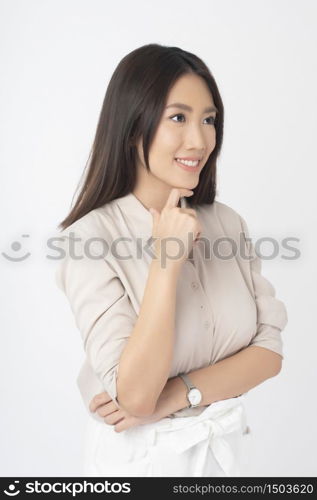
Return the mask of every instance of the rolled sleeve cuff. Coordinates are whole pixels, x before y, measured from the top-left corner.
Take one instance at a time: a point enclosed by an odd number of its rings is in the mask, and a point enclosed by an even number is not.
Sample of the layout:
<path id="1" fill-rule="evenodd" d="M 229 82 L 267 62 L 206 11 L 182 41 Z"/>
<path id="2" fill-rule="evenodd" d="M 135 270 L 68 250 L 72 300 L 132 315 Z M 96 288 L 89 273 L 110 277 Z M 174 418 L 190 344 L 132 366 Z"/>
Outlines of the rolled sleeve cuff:
<path id="1" fill-rule="evenodd" d="M 283 343 L 281 333 L 279 329 L 273 326 L 263 324 L 259 326 L 257 333 L 249 345 L 258 346 L 263 347 L 272 351 L 280 355 L 284 360 L 283 347 Z"/>
<path id="2" fill-rule="evenodd" d="M 109 395 L 119 409 L 123 409 L 120 405 L 117 398 L 117 380 L 119 365 L 117 365 L 112 371 L 103 378 L 102 383 L 104 387 L 104 389 Z"/>

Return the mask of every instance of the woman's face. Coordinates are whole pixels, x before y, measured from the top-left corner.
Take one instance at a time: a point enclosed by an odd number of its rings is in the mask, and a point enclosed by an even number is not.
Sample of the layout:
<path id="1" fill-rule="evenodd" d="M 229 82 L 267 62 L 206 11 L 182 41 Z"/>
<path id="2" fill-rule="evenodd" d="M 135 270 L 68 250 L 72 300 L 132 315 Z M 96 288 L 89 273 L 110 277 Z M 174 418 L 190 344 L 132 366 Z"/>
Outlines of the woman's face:
<path id="1" fill-rule="evenodd" d="M 164 110 L 157 130 L 149 152 L 149 163 L 151 172 L 146 181 L 147 187 L 154 187 L 169 191 L 171 187 L 195 188 L 199 182 L 199 175 L 215 146 L 216 142 L 216 136 L 214 122 L 216 115 L 216 110 L 206 108 L 214 108 L 213 98 L 204 80 L 199 76 L 192 74 L 186 74 L 179 78 L 170 91 L 167 97 L 166 107 Z M 197 167 L 187 171 L 177 162 L 175 158 L 187 158 L 200 159 Z M 138 152 L 143 168 L 143 178 L 144 174 L 144 160 L 141 139 L 138 146 Z M 186 109 L 180 106 L 184 105 Z"/>

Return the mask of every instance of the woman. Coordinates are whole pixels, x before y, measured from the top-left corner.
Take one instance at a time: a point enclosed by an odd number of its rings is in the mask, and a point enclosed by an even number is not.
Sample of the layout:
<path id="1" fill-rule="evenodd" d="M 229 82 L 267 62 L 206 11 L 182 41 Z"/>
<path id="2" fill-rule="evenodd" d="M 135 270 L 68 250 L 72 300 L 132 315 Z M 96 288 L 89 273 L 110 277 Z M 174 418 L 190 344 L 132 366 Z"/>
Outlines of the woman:
<path id="1" fill-rule="evenodd" d="M 241 476 L 240 461 L 245 435 L 248 431 L 243 400 L 249 390 L 279 373 L 283 357 L 281 333 L 287 322 L 286 307 L 275 296 L 275 289 L 261 274 L 261 262 L 249 240 L 246 222 L 235 210 L 216 200 L 216 161 L 221 149 L 223 134 L 223 104 L 215 80 L 201 59 L 179 48 L 150 44 L 134 50 L 121 60 L 109 83 L 96 132 L 89 169 L 75 205 L 61 225 L 64 256 L 57 269 L 57 283 L 67 296 L 83 341 L 86 358 L 77 380 L 84 403 L 89 413 L 84 448 L 84 475 L 131 476 Z"/>

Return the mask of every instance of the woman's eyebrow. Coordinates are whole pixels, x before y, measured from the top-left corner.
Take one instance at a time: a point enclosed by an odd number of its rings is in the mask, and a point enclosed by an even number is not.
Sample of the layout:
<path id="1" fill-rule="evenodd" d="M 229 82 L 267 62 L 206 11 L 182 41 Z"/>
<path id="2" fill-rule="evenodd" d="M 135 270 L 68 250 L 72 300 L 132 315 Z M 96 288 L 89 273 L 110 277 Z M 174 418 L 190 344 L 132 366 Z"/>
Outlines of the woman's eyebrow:
<path id="1" fill-rule="evenodd" d="M 190 112 L 194 110 L 189 106 L 185 104 L 181 103 L 174 103 L 169 105 L 164 109 L 166 109 L 172 107 L 176 107 L 185 110 L 190 111 Z M 209 106 L 211 107 L 207 107 L 204 111 L 204 113 L 211 112 L 216 111 L 214 112 L 218 112 L 218 109 L 214 106 Z"/>

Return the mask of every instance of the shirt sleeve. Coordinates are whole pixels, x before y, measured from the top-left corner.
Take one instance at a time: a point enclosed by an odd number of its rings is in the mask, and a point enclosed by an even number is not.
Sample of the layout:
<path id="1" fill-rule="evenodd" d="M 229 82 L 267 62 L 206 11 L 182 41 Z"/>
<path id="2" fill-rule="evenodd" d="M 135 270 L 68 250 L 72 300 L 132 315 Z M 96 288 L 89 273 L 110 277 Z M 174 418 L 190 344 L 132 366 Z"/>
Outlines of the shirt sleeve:
<path id="1" fill-rule="evenodd" d="M 257 310 L 257 330 L 249 345 L 254 345 L 263 347 L 278 353 L 284 360 L 283 351 L 283 344 L 281 332 L 285 327 L 288 322 L 287 310 L 284 303 L 276 297 L 276 292 L 273 286 L 262 274 L 262 262 L 260 258 L 256 253 L 253 244 L 249 237 L 249 233 L 247 225 L 244 219 L 240 216 L 242 228 L 245 238 L 248 258 L 253 257 L 249 261 L 253 289 Z"/>
<path id="2" fill-rule="evenodd" d="M 68 300 L 83 342 L 83 346 L 89 363 L 106 391 L 120 409 L 117 397 L 117 375 L 120 356 L 136 321 L 137 317 L 126 290 L 110 262 L 100 253 L 93 252 L 92 245 L 86 246 L 83 238 L 78 238 L 77 232 L 75 250 L 71 249 L 70 236 L 63 236 L 64 241 L 61 247 L 64 251 L 64 256 L 59 262 L 55 276 L 57 285 L 65 294 Z"/>

